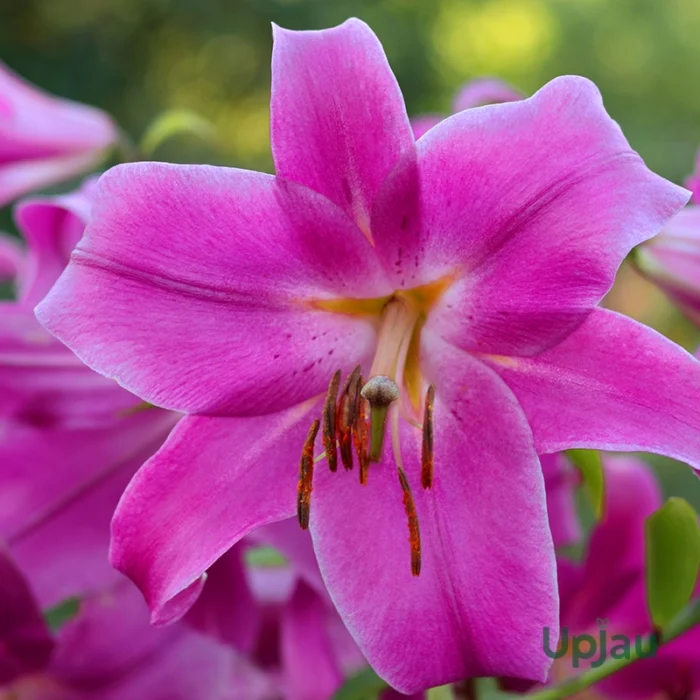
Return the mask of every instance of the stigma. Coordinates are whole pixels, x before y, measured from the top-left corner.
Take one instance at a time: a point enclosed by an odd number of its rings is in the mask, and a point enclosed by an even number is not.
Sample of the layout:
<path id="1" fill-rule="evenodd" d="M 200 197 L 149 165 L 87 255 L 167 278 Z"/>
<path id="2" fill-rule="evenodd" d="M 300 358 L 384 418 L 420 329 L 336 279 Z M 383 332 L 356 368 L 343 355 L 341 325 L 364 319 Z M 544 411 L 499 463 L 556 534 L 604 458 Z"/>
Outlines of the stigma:
<path id="1" fill-rule="evenodd" d="M 387 428 L 391 427 L 392 447 L 398 483 L 407 520 L 411 571 L 413 576 L 420 575 L 422 560 L 420 526 L 410 483 L 404 469 L 400 441 L 400 420 L 404 420 L 422 435 L 420 481 L 425 490 L 433 487 L 433 410 L 436 389 L 432 385 L 427 388 L 422 414 L 413 397 L 420 384 L 417 368 L 418 342 L 422 321 L 420 310 L 400 297 L 390 297 L 382 311 L 377 348 L 367 381 L 363 378 L 361 367 L 357 366 L 346 378 L 341 390 L 341 370 L 336 371 L 330 380 L 321 418 L 312 424 L 302 450 L 297 493 L 297 509 L 300 526 L 306 530 L 309 524 L 314 465 L 325 459 L 331 472 L 337 472 L 340 463 L 346 471 L 352 471 L 357 462 L 360 485 L 367 486 L 371 465 L 381 462 Z M 320 428 L 324 451 L 314 458 L 315 441 Z"/>

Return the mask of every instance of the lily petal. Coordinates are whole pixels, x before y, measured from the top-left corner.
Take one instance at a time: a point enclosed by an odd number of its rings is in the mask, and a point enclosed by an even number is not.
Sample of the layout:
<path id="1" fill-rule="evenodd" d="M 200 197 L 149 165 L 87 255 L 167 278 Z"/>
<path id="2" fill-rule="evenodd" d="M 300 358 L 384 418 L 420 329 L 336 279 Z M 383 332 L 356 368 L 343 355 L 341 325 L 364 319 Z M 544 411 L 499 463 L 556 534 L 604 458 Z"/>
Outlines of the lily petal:
<path id="1" fill-rule="evenodd" d="M 700 469 L 700 406 L 696 398 L 700 395 L 700 363 L 684 350 L 655 331 L 626 317 L 605 309 L 595 309 L 578 329 L 560 344 L 534 358 L 484 358 L 507 383 L 517 397 L 527 416 L 533 431 L 538 452 L 549 453 L 576 447 L 617 451 L 644 451 L 666 455 Z"/>
<path id="2" fill-rule="evenodd" d="M 320 31 L 290 31 L 274 26 L 274 45 L 272 63 L 271 131 L 273 155 L 277 174 L 316 190 L 343 208 L 365 233 L 369 234 L 369 216 L 376 193 L 405 150 L 413 151 L 414 140 L 400 89 L 377 37 L 365 23 L 357 19 L 351 19 L 337 27 Z"/>
<path id="3" fill-rule="evenodd" d="M 508 355 L 533 355 L 557 343 L 578 326 L 609 289 L 621 262 L 632 247 L 655 234 L 686 203 L 689 193 L 652 173 L 632 150 L 615 122 L 605 113 L 599 91 L 586 79 L 571 76 L 555 79 L 529 99 L 463 111 L 438 124 L 417 142 L 418 166 L 408 162 L 393 172 L 377 199 L 373 221 L 377 251 L 396 286 L 411 287 L 447 277 L 454 281 L 430 314 L 426 326 L 462 349 Z"/>
<path id="4" fill-rule="evenodd" d="M 242 549 L 236 545 L 218 559 L 208 570 L 206 581 L 201 594 L 184 619 L 196 629 L 244 653 L 249 653 L 253 650 L 261 623 L 259 606 L 255 600 L 247 580 L 245 568 L 242 559 Z"/>
<path id="5" fill-rule="evenodd" d="M 0 534 L 7 538 L 17 562 L 30 579 L 42 608 L 51 607 L 67 597 L 85 594 L 108 586 L 118 574 L 107 562 L 110 518 L 121 494 L 138 467 L 156 451 L 177 418 L 154 410 L 152 414 L 135 416 L 111 427 L 92 430 L 58 430 L 11 428 L 6 443 L 0 446 L 0 477 L 4 486 L 0 501 Z M 62 546 L 70 541 L 71 547 Z"/>
<path id="6" fill-rule="evenodd" d="M 329 376 L 338 368 L 351 368 L 372 351 L 376 329 L 364 319 L 321 311 L 310 302 L 334 297 L 383 296 L 390 291 L 368 242 L 338 208 L 311 190 L 263 174 L 224 168 L 141 163 L 115 167 L 100 179 L 91 222 L 65 273 L 37 311 L 37 317 L 90 367 L 115 379 L 137 395 L 154 404 L 189 413 L 253 415 L 281 410 L 326 390 Z"/>
<path id="7" fill-rule="evenodd" d="M 555 547 L 563 547 L 573 545 L 581 539 L 582 533 L 575 500 L 575 490 L 579 480 L 577 473 L 563 454 L 545 454 L 540 457 L 545 482 L 549 523 L 552 533 Z"/>
<path id="8" fill-rule="evenodd" d="M 325 700 L 332 697 L 342 683 L 342 676 L 333 652 L 332 644 L 328 632 L 329 609 L 315 591 L 303 582 L 299 581 L 289 601 L 282 610 L 281 625 L 281 648 L 286 695 L 289 700 Z"/>
<path id="9" fill-rule="evenodd" d="M 78 191 L 62 196 L 25 199 L 15 207 L 14 214 L 17 225 L 27 243 L 27 258 L 24 284 L 20 300 L 32 308 L 43 299 L 68 264 L 71 252 L 82 236 L 90 214 L 92 197 L 95 193 L 97 177 L 87 179 Z"/>
<path id="10" fill-rule="evenodd" d="M 671 220 L 660 234 L 635 250 L 634 261 L 638 269 L 648 278 L 659 286 L 684 312 L 696 325 L 700 325 L 700 206 L 687 206 Z"/>
<path id="11" fill-rule="evenodd" d="M 311 401 L 276 414 L 246 418 L 184 417 L 159 452 L 142 467 L 124 493 L 113 519 L 111 562 L 139 586 L 147 600 L 154 624 L 163 624 L 181 617 L 192 605 L 201 591 L 204 572 L 237 541 L 257 527 L 290 517 L 296 513 L 296 490 L 299 455 L 309 426 L 320 410 L 320 401 Z"/>
<path id="12" fill-rule="evenodd" d="M 48 661 L 53 648 L 53 640 L 27 581 L 4 548 L 0 548 L 0 684 L 10 683 L 20 675 L 41 669 Z"/>
<path id="13" fill-rule="evenodd" d="M 360 486 L 355 472 L 318 475 L 311 518 L 311 530 L 321 571 L 334 604 L 371 666 L 394 688 L 407 694 L 468 677 L 506 675 L 545 680 L 550 662 L 541 648 L 542 627 L 559 628 L 554 551 L 547 521 L 543 477 L 527 422 L 514 396 L 493 372 L 469 355 L 437 342 L 425 353 L 429 375 L 436 384 L 435 421 L 435 469 L 433 489 L 423 490 L 420 479 L 420 437 L 414 427 L 402 424 L 401 437 L 405 471 L 412 486 L 422 542 L 422 569 L 419 576 L 411 576 L 406 516 L 391 450 L 387 446 L 383 462 L 370 468 L 368 485 Z"/>
<path id="14" fill-rule="evenodd" d="M 570 626 L 574 631 L 594 628 L 597 617 L 605 618 L 609 616 L 620 630 L 621 616 L 628 617 L 624 609 L 635 596 L 630 594 L 641 584 L 641 604 L 634 606 L 633 614 L 636 624 L 641 625 L 640 633 L 647 631 L 650 627 L 644 596 L 645 566 L 645 521 L 663 502 L 659 486 L 650 468 L 637 458 L 605 456 L 604 460 L 605 496 L 603 516 L 592 532 L 584 564 L 583 575 L 578 584 L 578 595 L 570 598 L 568 615 L 561 623 Z M 622 605 L 618 615 L 615 610 Z"/>

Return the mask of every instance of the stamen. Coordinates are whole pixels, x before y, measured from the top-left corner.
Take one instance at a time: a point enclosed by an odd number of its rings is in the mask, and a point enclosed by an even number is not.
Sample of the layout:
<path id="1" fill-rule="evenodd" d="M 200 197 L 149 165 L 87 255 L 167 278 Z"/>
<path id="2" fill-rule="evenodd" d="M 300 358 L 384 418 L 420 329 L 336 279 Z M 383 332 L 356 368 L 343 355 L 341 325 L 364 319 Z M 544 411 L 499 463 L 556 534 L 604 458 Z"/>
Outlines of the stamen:
<path id="1" fill-rule="evenodd" d="M 417 576 L 420 574 L 422 561 L 419 523 L 411 488 L 405 473 L 401 467 L 397 467 L 398 475 L 403 493 L 403 502 L 406 515 L 408 519 L 409 537 L 409 541 L 411 552 L 411 571 L 413 576 Z"/>
<path id="2" fill-rule="evenodd" d="M 434 443 L 433 420 L 433 414 L 435 395 L 435 389 L 434 385 L 430 385 L 426 394 L 423 423 L 422 440 L 421 473 L 421 482 L 424 489 L 428 489 L 432 487 L 433 483 L 434 459 Z"/>
<path id="3" fill-rule="evenodd" d="M 336 421 L 336 428 L 341 459 L 345 469 L 350 471 L 353 467 L 352 446 L 352 431 L 355 424 L 358 400 L 357 395 L 359 388 L 359 381 L 361 369 L 359 364 L 348 377 L 341 393 L 337 408 Z"/>
<path id="4" fill-rule="evenodd" d="M 331 472 L 336 472 L 337 467 L 336 426 L 336 404 L 341 375 L 341 371 L 337 370 L 331 379 L 324 405 L 323 412 L 323 428 L 322 437 L 328 464 Z"/>
<path id="5" fill-rule="evenodd" d="M 364 386 L 361 391 L 361 396 L 369 402 L 370 406 L 370 447 L 369 456 L 370 462 L 377 462 L 381 459 L 388 409 L 391 404 L 399 398 L 399 390 L 397 384 L 388 377 L 380 375 L 372 378 Z"/>
<path id="6" fill-rule="evenodd" d="M 313 479 L 314 463 L 314 445 L 320 426 L 320 422 L 317 418 L 310 428 L 303 448 L 300 465 L 297 500 L 297 514 L 300 525 L 303 530 L 308 529 L 309 523 L 311 493 L 313 489 L 312 483 Z"/>
<path id="7" fill-rule="evenodd" d="M 359 464 L 359 479 L 362 486 L 367 484 L 369 464 L 369 433 L 365 408 L 365 400 L 359 391 L 357 397 L 357 405 L 356 420 L 353 432 L 354 441 Z M 364 386 L 364 381 L 361 375 L 357 386 Z"/>

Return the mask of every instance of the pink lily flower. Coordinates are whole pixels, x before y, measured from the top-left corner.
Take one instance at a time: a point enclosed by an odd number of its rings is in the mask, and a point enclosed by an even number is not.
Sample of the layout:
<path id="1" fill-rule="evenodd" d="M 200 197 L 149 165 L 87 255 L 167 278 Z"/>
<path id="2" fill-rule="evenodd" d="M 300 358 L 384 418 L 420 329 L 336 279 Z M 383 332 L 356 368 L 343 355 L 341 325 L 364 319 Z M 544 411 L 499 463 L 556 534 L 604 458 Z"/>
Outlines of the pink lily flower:
<path id="1" fill-rule="evenodd" d="M 209 569 L 203 592 L 183 619 L 197 629 L 245 653 L 254 668 L 267 676 L 278 697 L 288 700 L 326 700 L 334 695 L 346 679 L 366 667 L 366 661 L 337 614 L 324 587 L 309 537 L 290 519 L 264 527 L 233 547 Z M 262 544 L 272 543 L 287 556 L 289 564 L 265 567 L 245 563 L 245 553 L 255 541 Z M 381 695 L 381 700 L 405 697 L 386 689 Z M 422 700 L 424 694 L 415 694 L 414 700 Z"/>
<path id="2" fill-rule="evenodd" d="M 467 82 L 457 93 L 452 104 L 452 113 L 457 113 L 464 110 L 487 105 L 515 101 L 525 98 L 522 93 L 504 82 L 495 78 L 480 78 Z M 440 114 L 425 114 L 411 119 L 411 124 L 416 140 L 444 119 L 448 115 Z"/>
<path id="3" fill-rule="evenodd" d="M 358 19 L 319 33 L 274 30 L 271 120 L 276 176 L 233 169 L 144 163 L 116 167 L 101 178 L 92 222 L 61 279 L 37 310 L 38 318 L 89 365 L 154 404 L 189 414 L 128 486 L 113 520 L 112 561 L 141 587 L 157 624 L 182 617 L 201 591 L 203 573 L 236 542 L 259 526 L 294 516 L 309 527 L 325 584 L 346 626 L 372 667 L 396 689 L 408 693 L 472 676 L 507 675 L 545 680 L 550 662 L 541 649 L 541 628 L 559 626 L 555 563 L 538 454 L 583 447 L 662 452 L 700 466 L 700 364 L 680 348 L 641 324 L 597 307 L 629 249 L 656 233 L 687 201 L 688 193 L 648 171 L 606 113 L 596 87 L 581 77 L 558 78 L 527 100 L 463 111 L 444 120 L 416 143 L 400 91 L 376 35 Z"/>
<path id="4" fill-rule="evenodd" d="M 345 676 L 363 667 L 365 662 L 332 606 L 317 574 L 312 586 L 290 566 L 263 568 L 243 565 L 241 545 L 236 545 L 210 568 L 202 594 L 184 619 L 201 631 L 206 632 L 244 652 L 253 666 L 269 679 L 270 686 L 276 689 L 276 696 L 296 700 L 325 700 L 333 696 L 342 684 Z M 309 540 L 308 547 L 313 557 L 313 551 Z"/>
<path id="5" fill-rule="evenodd" d="M 614 635 L 624 635 L 634 645 L 636 636 L 650 634 L 653 627 L 646 603 L 645 584 L 645 520 L 664 503 L 659 488 L 650 469 L 639 461 L 631 458 L 609 457 L 605 460 L 606 489 L 604 515 L 592 534 L 582 565 L 563 559 L 559 560 L 559 573 L 561 604 L 561 626 L 568 629 L 568 653 L 555 662 L 552 672 L 553 679 L 560 679 L 582 671 L 589 664 L 598 660 L 602 643 L 601 632 L 605 630 L 607 655 L 620 640 L 613 640 Z M 593 696 L 624 700 L 643 700 L 647 698 L 689 698 L 700 689 L 700 628 L 694 628 L 669 644 L 661 646 L 654 657 L 641 660 L 592 688 Z M 573 636 L 589 633 L 598 643 L 598 654 L 589 660 L 579 661 L 574 669 L 572 653 Z M 700 584 L 696 594 L 700 595 Z"/>
<path id="6" fill-rule="evenodd" d="M 82 600 L 77 617 L 63 625 L 55 637 L 48 630 L 28 582 L 5 552 L 0 552 L 0 677 L 0 697 L 16 700 L 212 700 L 273 700 L 274 695 L 259 692 L 266 680 L 242 658 L 238 657 L 228 648 L 191 630 L 183 623 L 164 630 L 150 627 L 141 595 L 128 581 L 122 579 L 109 587 Z"/>
<path id="7" fill-rule="evenodd" d="M 647 278 L 656 284 L 687 317 L 697 325 L 700 325 L 700 205 L 689 205 L 677 214 L 664 228 L 660 234 L 635 250 L 633 259 L 638 270 Z"/>
<path id="8" fill-rule="evenodd" d="M 61 182 L 85 172 L 99 164 L 108 149 L 117 142 L 118 129 L 107 114 L 94 108 L 52 96 L 23 80 L 0 62 L 0 208 L 29 192 Z"/>

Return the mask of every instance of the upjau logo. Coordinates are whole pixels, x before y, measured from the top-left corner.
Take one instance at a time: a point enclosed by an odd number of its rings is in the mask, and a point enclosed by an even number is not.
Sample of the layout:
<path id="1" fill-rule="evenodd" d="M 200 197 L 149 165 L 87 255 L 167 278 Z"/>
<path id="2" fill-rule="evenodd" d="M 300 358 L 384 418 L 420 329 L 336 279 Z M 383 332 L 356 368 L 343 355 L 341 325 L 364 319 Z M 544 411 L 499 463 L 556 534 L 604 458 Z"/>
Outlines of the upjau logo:
<path id="1" fill-rule="evenodd" d="M 555 650 L 551 650 L 551 631 L 547 626 L 543 630 L 543 651 L 549 658 L 559 659 L 570 653 L 573 667 L 578 669 L 581 661 L 591 661 L 590 666 L 596 668 L 602 665 L 608 658 L 615 659 L 631 659 L 633 647 L 637 658 L 643 658 L 652 657 L 656 655 L 658 644 L 652 637 L 651 644 L 645 644 L 645 637 L 639 635 L 632 637 L 622 634 L 615 634 L 608 639 L 609 618 L 597 618 L 596 623 L 598 631 L 597 637 L 592 634 L 584 634 L 570 635 L 568 628 L 562 627 L 558 646 Z"/>

